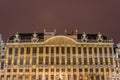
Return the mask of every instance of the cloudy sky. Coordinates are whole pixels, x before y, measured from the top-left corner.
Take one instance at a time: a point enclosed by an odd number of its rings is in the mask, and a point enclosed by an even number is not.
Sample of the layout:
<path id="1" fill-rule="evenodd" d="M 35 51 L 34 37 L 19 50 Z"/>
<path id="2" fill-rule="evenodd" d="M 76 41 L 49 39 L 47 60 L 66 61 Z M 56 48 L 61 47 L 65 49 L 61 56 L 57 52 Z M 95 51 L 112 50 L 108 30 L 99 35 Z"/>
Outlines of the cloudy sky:
<path id="1" fill-rule="evenodd" d="M 16 33 L 17 32 L 22 33 L 35 32 L 33 31 L 39 32 L 43 32 L 44 27 L 47 31 L 52 31 L 55 29 L 56 29 L 58 34 L 62 34 L 63 33 L 65 28 L 67 29 L 68 33 L 70 33 L 76 29 L 78 29 L 79 34 L 80 33 L 84 32 L 88 33 L 92 33 L 92 34 L 100 32 L 105 35 L 108 36 L 109 39 L 113 38 L 116 43 L 120 42 L 120 0 L 0 0 L 0 32 L 3 36 L 4 40 L 7 40 L 9 36 L 10 36 Z"/>

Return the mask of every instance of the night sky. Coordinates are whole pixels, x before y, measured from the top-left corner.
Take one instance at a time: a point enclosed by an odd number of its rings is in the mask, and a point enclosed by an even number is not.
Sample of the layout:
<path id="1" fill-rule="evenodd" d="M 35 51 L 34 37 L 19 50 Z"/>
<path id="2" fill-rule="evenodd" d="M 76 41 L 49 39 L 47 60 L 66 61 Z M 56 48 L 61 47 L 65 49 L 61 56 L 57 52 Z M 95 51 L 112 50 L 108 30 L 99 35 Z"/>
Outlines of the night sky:
<path id="1" fill-rule="evenodd" d="M 65 28 L 67 29 L 68 33 L 70 33 L 76 29 L 78 29 L 79 34 L 84 32 L 93 34 L 96 33 L 100 32 L 105 35 L 110 39 L 112 38 L 115 42 L 116 43 L 120 42 L 120 0 L 0 0 L 0 32 L 3 36 L 4 40 L 6 41 L 9 37 L 17 32 L 21 33 L 36 32 L 43 32 L 44 27 L 47 31 L 52 31 L 55 29 L 57 30 L 57 34 L 63 34 Z"/>

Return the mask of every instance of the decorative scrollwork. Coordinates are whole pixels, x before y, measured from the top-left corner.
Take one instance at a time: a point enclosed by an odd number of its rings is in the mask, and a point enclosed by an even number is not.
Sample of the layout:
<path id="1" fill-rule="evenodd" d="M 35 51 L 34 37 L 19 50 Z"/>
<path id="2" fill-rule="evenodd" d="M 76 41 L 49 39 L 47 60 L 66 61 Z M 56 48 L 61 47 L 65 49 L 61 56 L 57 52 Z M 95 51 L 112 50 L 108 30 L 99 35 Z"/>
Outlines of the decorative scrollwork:
<path id="1" fill-rule="evenodd" d="M 83 42 L 87 42 L 88 38 L 87 40 L 87 35 L 84 31 L 81 37 L 81 41 Z"/>
<path id="2" fill-rule="evenodd" d="M 97 36 L 97 40 L 98 42 L 102 42 L 103 41 L 103 37 L 101 33 L 99 32 Z"/>
<path id="3" fill-rule="evenodd" d="M 39 40 L 36 33 L 34 31 L 31 41 L 34 42 L 38 42 Z"/>
<path id="4" fill-rule="evenodd" d="M 15 43 L 19 43 L 20 41 L 20 37 L 18 33 L 18 31 L 15 35 L 14 40 Z"/>

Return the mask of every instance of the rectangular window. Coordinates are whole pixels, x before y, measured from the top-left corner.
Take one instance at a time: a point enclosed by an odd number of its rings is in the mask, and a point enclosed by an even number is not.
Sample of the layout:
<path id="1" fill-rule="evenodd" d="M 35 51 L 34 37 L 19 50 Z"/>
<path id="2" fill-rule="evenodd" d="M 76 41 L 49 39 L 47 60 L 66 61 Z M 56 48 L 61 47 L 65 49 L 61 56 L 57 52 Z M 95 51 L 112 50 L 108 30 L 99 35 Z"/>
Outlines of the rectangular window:
<path id="1" fill-rule="evenodd" d="M 36 72 L 36 69 L 32 69 L 32 72 Z"/>
<path id="2" fill-rule="evenodd" d="M 103 59 L 104 58 L 100 57 L 100 64 L 103 65 Z"/>
<path id="3" fill-rule="evenodd" d="M 65 57 L 64 56 L 60 57 L 62 58 L 62 65 L 65 65 Z"/>
<path id="4" fill-rule="evenodd" d="M 83 49 L 84 54 L 88 53 L 87 52 L 87 50 L 85 46 Z"/>
<path id="5" fill-rule="evenodd" d="M 36 53 L 37 53 L 37 47 L 33 47 L 33 54 Z"/>
<path id="6" fill-rule="evenodd" d="M 99 53 L 102 53 L 102 48 L 100 46 L 99 51 Z"/>
<path id="7" fill-rule="evenodd" d="M 39 72 L 43 72 L 43 69 L 39 69 Z"/>
<path id="8" fill-rule="evenodd" d="M 12 63 L 12 58 L 10 57 L 8 57 L 8 65 L 11 65 Z"/>
<path id="9" fill-rule="evenodd" d="M 61 47 L 61 53 L 64 54 L 65 52 L 65 51 L 64 47 Z"/>
<path id="10" fill-rule="evenodd" d="M 81 47 L 78 47 L 78 54 L 81 54 Z"/>
<path id="11" fill-rule="evenodd" d="M 7 72 L 11 72 L 11 69 L 7 69 Z"/>
<path id="12" fill-rule="evenodd" d="M 14 65 L 17 65 L 18 58 L 14 58 Z"/>
<path id="13" fill-rule="evenodd" d="M 98 54 L 97 53 L 97 48 L 95 46 L 94 51 L 94 53 Z"/>
<path id="14" fill-rule="evenodd" d="M 47 55 L 45 59 L 45 64 L 48 65 L 49 63 L 49 57 Z"/>
<path id="15" fill-rule="evenodd" d="M 39 53 L 42 54 L 43 54 L 43 47 L 39 47 Z"/>
<path id="16" fill-rule="evenodd" d="M 18 56 L 18 48 L 15 48 L 15 51 L 14 56 Z"/>
<path id="17" fill-rule="evenodd" d="M 20 53 L 23 54 L 24 54 L 24 47 L 21 47 L 20 49 Z"/>
<path id="18" fill-rule="evenodd" d="M 67 57 L 67 64 L 70 65 L 70 57 Z"/>
<path id="19" fill-rule="evenodd" d="M 59 54 L 59 47 L 56 47 L 56 54 Z"/>
<path id="20" fill-rule="evenodd" d="M 90 72 L 93 72 L 93 69 L 90 69 Z"/>
<path id="21" fill-rule="evenodd" d="M 56 59 L 56 65 L 59 65 L 59 56 L 57 56 Z"/>
<path id="22" fill-rule="evenodd" d="M 79 72 L 82 72 L 82 69 L 79 69 Z"/>
<path id="23" fill-rule="evenodd" d="M 26 57 L 26 65 L 30 65 L 30 57 Z"/>
<path id="24" fill-rule="evenodd" d="M 84 64 L 87 65 L 87 58 L 84 58 Z"/>
<path id="25" fill-rule="evenodd" d="M 29 72 L 29 69 L 25 69 L 25 72 Z"/>
<path id="26" fill-rule="evenodd" d="M 73 80 L 77 80 L 77 75 L 73 75 Z"/>
<path id="27" fill-rule="evenodd" d="M 107 47 L 104 47 L 104 53 L 107 53 Z"/>
<path id="28" fill-rule="evenodd" d="M 110 61 L 111 65 L 113 65 L 113 58 L 111 56 Z"/>
<path id="29" fill-rule="evenodd" d="M 108 59 L 109 58 L 105 57 L 105 62 L 107 66 L 108 64 Z"/>
<path id="30" fill-rule="evenodd" d="M 23 72 L 23 69 L 19 69 L 19 72 Z"/>
<path id="31" fill-rule="evenodd" d="M 92 47 L 89 47 L 89 54 L 92 54 Z"/>
<path id="32" fill-rule="evenodd" d="M 14 48 L 9 48 L 9 55 L 12 55 L 13 49 Z"/>
<path id="33" fill-rule="evenodd" d="M 82 58 L 78 58 L 79 65 L 82 65 Z"/>
<path id="34" fill-rule="evenodd" d="M 73 56 L 73 64 L 76 65 L 76 58 L 77 57 Z"/>
<path id="35" fill-rule="evenodd" d="M 45 72 L 48 72 L 48 69 L 45 69 Z"/>
<path id="36" fill-rule="evenodd" d="M 27 47 L 26 49 L 26 53 L 29 54 L 30 54 L 30 47 Z"/>
<path id="37" fill-rule="evenodd" d="M 36 80 L 36 76 L 34 75 L 32 75 L 32 80 Z"/>
<path id="38" fill-rule="evenodd" d="M 92 58 L 89 58 L 89 62 L 91 66 L 92 64 Z"/>
<path id="39" fill-rule="evenodd" d="M 75 54 L 76 52 L 76 48 L 74 47 L 72 47 L 72 53 Z"/>
<path id="40" fill-rule="evenodd" d="M 107 47 L 104 47 L 104 53 L 106 57 L 107 55 Z"/>
<path id="41" fill-rule="evenodd" d="M 98 59 L 99 58 L 95 57 L 95 65 L 98 65 Z"/>
<path id="42" fill-rule="evenodd" d="M 110 47 L 109 50 L 110 55 L 112 56 L 112 47 Z"/>
<path id="43" fill-rule="evenodd" d="M 13 69 L 13 72 L 17 72 L 17 69 Z"/>
<path id="44" fill-rule="evenodd" d="M 20 65 L 23 65 L 24 59 L 23 57 L 20 57 Z"/>
<path id="45" fill-rule="evenodd" d="M 100 46 L 99 51 L 100 56 L 102 56 L 102 48 Z"/>
<path id="46" fill-rule="evenodd" d="M 54 65 L 54 58 L 51 58 L 51 65 Z"/>
<path id="47" fill-rule="evenodd" d="M 43 63 L 43 57 L 39 57 L 39 65 L 42 65 Z"/>
<path id="48" fill-rule="evenodd" d="M 1 62 L 1 70 L 5 69 L 4 68 L 4 62 Z"/>
<path id="49" fill-rule="evenodd" d="M 51 53 L 54 53 L 54 47 L 51 47 Z"/>
<path id="50" fill-rule="evenodd" d="M 46 54 L 50 53 L 49 52 L 49 47 L 46 47 Z"/>
<path id="51" fill-rule="evenodd" d="M 36 57 L 32 57 L 32 65 L 36 65 Z"/>

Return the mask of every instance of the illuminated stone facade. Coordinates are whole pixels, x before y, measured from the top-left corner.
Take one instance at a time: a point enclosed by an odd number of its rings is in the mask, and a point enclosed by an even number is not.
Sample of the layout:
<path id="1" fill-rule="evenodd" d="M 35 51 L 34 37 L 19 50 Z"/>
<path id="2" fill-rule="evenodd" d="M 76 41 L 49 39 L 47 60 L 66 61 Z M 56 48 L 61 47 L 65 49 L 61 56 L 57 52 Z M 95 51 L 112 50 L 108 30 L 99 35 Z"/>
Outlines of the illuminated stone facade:
<path id="1" fill-rule="evenodd" d="M 21 33 L 17 33 L 13 36 L 11 36 L 6 44 L 6 49 L 5 66 L 4 71 L 0 72 L 1 79 L 0 80 L 112 80 L 113 76 L 115 76 L 114 73 L 114 68 L 115 62 L 113 58 L 114 53 L 113 46 L 113 42 L 112 40 L 108 40 L 107 37 L 106 37 L 99 33 L 97 34 L 87 34 L 85 33 L 81 34 L 77 34 L 76 30 L 76 34 L 66 35 L 68 34 L 62 35 L 56 35 L 55 32 L 34 33 L 26 33 L 28 34 Z"/>
<path id="2" fill-rule="evenodd" d="M 116 75 L 115 76 L 116 80 L 120 80 L 120 43 L 118 44 L 117 45 L 115 58 L 115 63 L 116 63 L 115 67 L 115 71 Z"/>
<path id="3" fill-rule="evenodd" d="M 6 52 L 5 48 L 5 44 L 2 39 L 2 36 L 0 34 L 0 80 L 1 80 L 2 75 L 1 77 L 2 74 L 3 76 L 4 72 L 5 68 L 4 70 L 5 64 L 5 56 Z"/>

